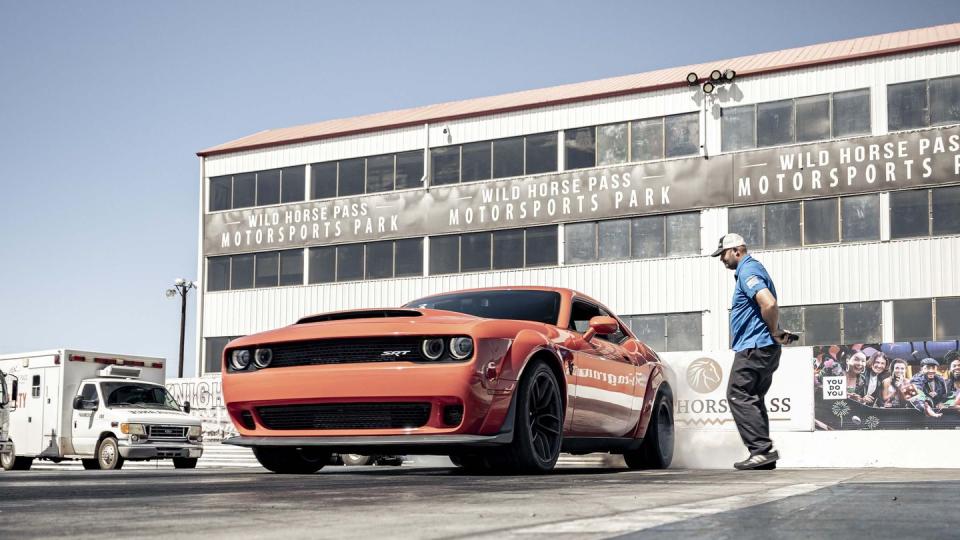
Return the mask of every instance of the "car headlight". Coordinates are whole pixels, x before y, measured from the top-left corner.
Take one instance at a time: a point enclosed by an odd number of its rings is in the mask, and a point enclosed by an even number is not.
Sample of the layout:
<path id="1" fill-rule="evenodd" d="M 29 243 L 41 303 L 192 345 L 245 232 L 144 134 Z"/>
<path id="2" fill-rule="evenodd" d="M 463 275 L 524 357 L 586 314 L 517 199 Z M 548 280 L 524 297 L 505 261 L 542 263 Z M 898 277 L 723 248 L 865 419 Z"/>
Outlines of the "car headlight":
<path id="1" fill-rule="evenodd" d="M 230 362 L 232 369 L 239 371 L 245 370 L 250 365 L 251 355 L 249 350 L 236 350 L 232 352 Z"/>
<path id="2" fill-rule="evenodd" d="M 120 427 L 123 434 L 126 434 L 142 436 L 146 436 L 146 430 L 144 424 L 128 423 L 121 423 Z"/>
<path id="3" fill-rule="evenodd" d="M 422 345 L 422 351 L 425 357 L 430 360 L 439 360 L 443 355 L 445 347 L 442 339 L 438 338 L 425 339 Z"/>
<path id="4" fill-rule="evenodd" d="M 458 360 L 463 360 L 469 357 L 473 354 L 474 347 L 473 340 L 469 337 L 455 337 L 450 340 L 450 352 L 453 357 Z"/>
<path id="5" fill-rule="evenodd" d="M 272 360 L 272 350 L 265 348 L 263 349 L 256 349 L 254 356 L 254 361 L 255 365 L 259 368 L 265 368 L 269 365 Z"/>
<path id="6" fill-rule="evenodd" d="M 201 426 L 191 426 L 188 430 L 188 438 L 196 438 L 200 436 L 202 431 Z"/>

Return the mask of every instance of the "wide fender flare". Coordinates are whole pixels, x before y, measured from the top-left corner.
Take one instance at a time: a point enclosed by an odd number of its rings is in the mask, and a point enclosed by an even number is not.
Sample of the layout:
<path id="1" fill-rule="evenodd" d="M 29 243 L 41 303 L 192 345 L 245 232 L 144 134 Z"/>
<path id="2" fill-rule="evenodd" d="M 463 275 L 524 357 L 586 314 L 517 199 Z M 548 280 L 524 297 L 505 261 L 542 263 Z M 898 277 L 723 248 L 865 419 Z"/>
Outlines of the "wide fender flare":
<path id="1" fill-rule="evenodd" d="M 498 376 L 501 380 L 519 381 L 523 375 L 526 368 L 535 357 L 545 359 L 558 375 L 558 384 L 566 402 L 566 378 L 562 376 L 564 369 L 561 353 L 557 346 L 542 334 L 533 330 L 526 329 L 520 331 L 515 338 L 508 354 L 500 368 Z"/>
<path id="2" fill-rule="evenodd" d="M 641 439 L 645 436 L 647 428 L 650 422 L 652 415 L 654 403 L 661 390 L 669 391 L 673 395 L 672 389 L 666 380 L 664 370 L 662 365 L 658 363 L 652 366 L 652 370 L 648 379 L 643 401 L 640 418 L 634 432 L 634 438 Z"/>

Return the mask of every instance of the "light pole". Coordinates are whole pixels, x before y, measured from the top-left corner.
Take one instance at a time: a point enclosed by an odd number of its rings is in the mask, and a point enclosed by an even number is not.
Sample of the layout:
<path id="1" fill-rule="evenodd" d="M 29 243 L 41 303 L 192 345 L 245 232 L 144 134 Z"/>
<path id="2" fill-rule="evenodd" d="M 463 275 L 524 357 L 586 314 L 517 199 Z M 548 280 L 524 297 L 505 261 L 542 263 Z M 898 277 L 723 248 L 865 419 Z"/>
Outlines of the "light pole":
<path id="1" fill-rule="evenodd" d="M 703 98 L 701 103 L 704 128 L 703 141 L 703 157 L 708 160 L 709 156 L 707 149 L 707 137 L 706 132 L 708 107 L 707 106 L 707 99 L 714 91 L 718 85 L 723 84 L 732 83 L 736 76 L 736 72 L 731 69 L 722 71 L 715 69 L 710 74 L 708 78 L 701 83 L 701 78 L 694 72 L 689 73 L 686 77 L 687 84 L 691 86 L 700 86 L 703 93 Z"/>
<path id="2" fill-rule="evenodd" d="M 178 373 L 178 378 L 183 378 L 184 356 L 185 322 L 188 291 L 193 288 L 197 288 L 197 282 L 193 281 L 189 281 L 179 278 L 174 281 L 174 287 L 166 290 L 166 296 L 170 298 L 179 294 L 182 300 L 180 326 L 179 358 Z"/>

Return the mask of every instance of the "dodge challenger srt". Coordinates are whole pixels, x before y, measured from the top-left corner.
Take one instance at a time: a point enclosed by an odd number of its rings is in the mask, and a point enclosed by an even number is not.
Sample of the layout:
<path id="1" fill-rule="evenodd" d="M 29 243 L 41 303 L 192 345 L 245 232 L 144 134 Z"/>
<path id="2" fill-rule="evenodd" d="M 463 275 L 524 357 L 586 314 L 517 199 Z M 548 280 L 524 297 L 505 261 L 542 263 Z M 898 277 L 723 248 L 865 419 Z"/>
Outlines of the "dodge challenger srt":
<path id="1" fill-rule="evenodd" d="M 447 455 L 457 465 L 475 473 L 543 473 L 553 469 L 561 452 L 580 454 L 599 452 L 622 454 L 630 468 L 667 468 L 672 461 L 674 441 L 673 398 L 658 355 L 633 335 L 627 326 L 596 300 L 567 288 L 511 287 L 460 291 L 417 299 L 400 308 L 354 310 L 307 316 L 290 326 L 233 340 L 224 348 L 222 387 L 227 410 L 240 435 L 226 443 L 252 448 L 260 464 L 276 473 L 313 473 L 328 463 L 331 454 Z"/>

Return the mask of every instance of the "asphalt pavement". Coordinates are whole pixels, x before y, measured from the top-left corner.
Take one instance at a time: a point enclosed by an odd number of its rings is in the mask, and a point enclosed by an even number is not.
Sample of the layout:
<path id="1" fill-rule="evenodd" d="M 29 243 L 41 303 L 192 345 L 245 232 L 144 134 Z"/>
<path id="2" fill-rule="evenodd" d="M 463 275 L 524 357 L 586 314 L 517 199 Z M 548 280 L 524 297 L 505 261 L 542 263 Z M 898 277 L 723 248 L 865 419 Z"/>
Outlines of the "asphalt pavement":
<path id="1" fill-rule="evenodd" d="M 620 538 L 804 538 L 959 538 L 960 532 L 957 499 L 960 494 L 960 470 L 904 469 L 803 469 L 767 471 L 630 471 L 622 468 L 566 467 L 544 476 L 468 476 L 456 468 L 430 466 L 429 461 L 410 467 L 328 467 L 314 475 L 278 475 L 251 468 L 95 471 L 57 470 L 0 473 L 0 538 L 255 538 Z"/>

